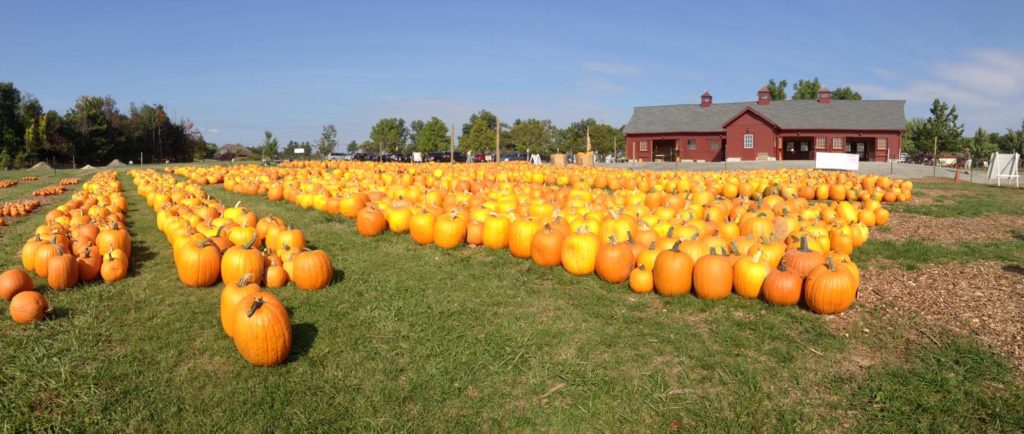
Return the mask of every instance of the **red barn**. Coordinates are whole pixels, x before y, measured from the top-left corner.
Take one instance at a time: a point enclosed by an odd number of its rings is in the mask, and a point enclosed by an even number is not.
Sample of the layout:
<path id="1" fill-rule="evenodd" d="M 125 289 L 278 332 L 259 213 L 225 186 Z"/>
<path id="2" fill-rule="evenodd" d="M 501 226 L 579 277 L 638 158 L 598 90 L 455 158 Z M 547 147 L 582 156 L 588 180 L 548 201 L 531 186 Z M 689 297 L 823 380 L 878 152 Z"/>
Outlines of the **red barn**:
<path id="1" fill-rule="evenodd" d="M 627 159 L 642 161 L 709 161 L 814 159 L 815 152 L 843 152 L 859 154 L 862 161 L 885 161 L 898 158 L 901 151 L 901 141 L 906 123 L 904 111 L 905 100 L 832 100 L 830 91 L 822 86 L 817 100 L 795 100 L 773 101 L 767 87 L 762 87 L 756 101 L 714 104 L 710 93 L 705 91 L 699 104 L 635 107 L 631 120 L 625 128 Z"/>

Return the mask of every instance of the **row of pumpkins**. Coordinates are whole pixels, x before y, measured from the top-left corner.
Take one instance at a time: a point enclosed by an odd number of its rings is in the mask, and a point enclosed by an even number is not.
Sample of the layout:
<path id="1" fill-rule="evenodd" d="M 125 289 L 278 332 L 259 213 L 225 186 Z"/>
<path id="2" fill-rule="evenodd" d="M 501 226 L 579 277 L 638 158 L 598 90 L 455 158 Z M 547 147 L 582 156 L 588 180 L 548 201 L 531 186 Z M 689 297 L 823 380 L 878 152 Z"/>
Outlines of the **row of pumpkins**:
<path id="1" fill-rule="evenodd" d="M 509 250 L 512 255 L 545 266 L 559 266 L 576 275 L 595 275 L 615 284 L 630 280 L 634 292 L 655 292 L 669 296 L 693 292 L 703 298 L 717 299 L 732 292 L 735 279 L 737 295 L 758 298 L 769 271 L 786 272 L 778 268 L 785 255 L 789 264 L 788 276 L 799 276 L 800 283 L 778 298 L 775 291 L 763 291 L 767 301 L 790 306 L 804 298 L 811 309 L 822 314 L 845 311 L 853 301 L 859 280 L 857 267 L 848 256 L 868 239 L 870 227 L 887 222 L 890 213 L 871 197 L 861 202 L 837 201 L 816 201 L 770 194 L 758 201 L 710 196 L 706 191 L 685 194 L 612 192 L 579 185 L 573 188 L 505 182 L 479 186 L 476 191 L 462 192 L 355 181 L 325 167 L 318 171 L 236 166 L 224 170 L 224 187 L 230 191 L 268 195 L 269 200 L 283 200 L 355 219 L 358 232 L 365 236 L 376 236 L 384 232 L 409 233 L 417 244 L 453 248 L 465 243 Z M 832 298 L 804 294 L 804 281 L 819 267 L 848 276 Z M 172 170 L 191 179 L 206 176 L 211 169 L 177 168 Z M 402 165 L 382 165 L 380 169 L 403 170 Z M 809 257 L 808 261 L 792 264 L 795 257 Z M 824 304 L 812 304 L 810 300 L 829 300 Z M 704 284 L 717 281 L 714 291 Z M 656 260 L 662 257 L 666 258 L 658 268 Z"/>
<path id="2" fill-rule="evenodd" d="M 223 329 L 246 361 L 257 366 L 272 366 L 284 362 L 290 352 L 292 337 L 290 319 L 286 308 L 275 295 L 262 289 L 282 287 L 290 281 L 303 290 L 319 290 L 333 280 L 333 266 L 326 252 L 307 249 L 304 233 L 292 228 L 279 217 L 267 216 L 261 219 L 253 212 L 238 205 L 229 208 L 208 196 L 199 184 L 191 182 L 179 182 L 172 176 L 151 170 L 129 171 L 140 193 L 157 213 L 157 228 L 162 231 L 173 248 L 178 277 L 185 285 L 195 287 L 209 286 L 222 279 L 224 285 L 220 299 L 220 316 Z"/>
<path id="3" fill-rule="evenodd" d="M 756 200 L 771 194 L 778 194 L 786 198 L 799 197 L 809 200 L 838 200 L 861 201 L 869 199 L 887 202 L 911 200 L 913 186 L 912 182 L 896 180 L 884 176 L 802 169 L 700 172 L 670 171 L 635 171 L 622 169 L 537 166 L 524 163 L 502 163 L 483 165 L 461 165 L 442 163 L 412 164 L 333 161 L 288 162 L 279 167 L 268 170 L 261 175 L 272 180 L 290 175 L 300 177 L 327 172 L 340 180 L 391 186 L 421 186 L 449 191 L 473 191 L 494 183 L 530 184 L 621 191 L 683 193 L 704 191 L 730 199 L 739 197 Z M 177 172 L 201 184 L 223 183 L 228 172 L 235 173 L 235 168 L 217 167 L 182 169 Z M 242 185 L 243 190 L 256 195 L 257 185 Z"/>
<path id="4" fill-rule="evenodd" d="M 157 228 L 164 233 L 172 247 L 179 278 L 183 284 L 192 287 L 210 286 L 218 281 L 237 282 L 242 276 L 249 275 L 252 283 L 273 288 L 284 286 L 290 281 L 301 289 L 316 290 L 325 287 L 333 278 L 333 268 L 329 257 L 322 250 L 308 250 L 304 232 L 292 227 L 279 217 L 268 215 L 261 219 L 254 212 L 238 205 L 228 207 L 207 195 L 199 184 L 188 182 L 178 182 L 174 177 L 151 170 L 129 171 L 140 193 L 157 214 Z"/>
<path id="5" fill-rule="evenodd" d="M 45 215 L 44 223 L 36 228 L 32 237 L 23 245 L 20 253 L 23 269 L 15 268 L 0 274 L 0 298 L 10 301 L 10 314 L 17 323 L 28 323 L 42 319 L 48 307 L 46 299 L 40 292 L 34 291 L 34 283 L 30 272 L 45 279 L 51 289 L 60 291 L 70 289 L 81 283 L 100 279 L 111 282 L 123 279 L 128 272 L 131 250 L 131 238 L 124 225 L 127 202 L 122 193 L 122 187 L 115 172 L 100 172 L 83 185 L 82 191 L 76 193 L 65 203 Z"/>

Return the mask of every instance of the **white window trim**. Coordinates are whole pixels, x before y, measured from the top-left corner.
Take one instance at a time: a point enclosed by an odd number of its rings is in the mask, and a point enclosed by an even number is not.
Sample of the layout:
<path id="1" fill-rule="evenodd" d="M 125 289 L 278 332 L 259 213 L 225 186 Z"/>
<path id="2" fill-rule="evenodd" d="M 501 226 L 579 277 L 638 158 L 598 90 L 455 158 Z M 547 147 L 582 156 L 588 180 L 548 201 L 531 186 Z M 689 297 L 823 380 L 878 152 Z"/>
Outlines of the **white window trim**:
<path id="1" fill-rule="evenodd" d="M 743 137 L 744 145 L 743 143 L 744 149 L 753 149 L 754 147 L 754 135 L 751 133 L 746 133 Z"/>
<path id="2" fill-rule="evenodd" d="M 832 140 L 832 146 L 833 150 L 844 150 L 843 141 L 843 139 L 838 137 L 834 137 Z"/>
<path id="3" fill-rule="evenodd" d="M 637 152 L 647 152 L 648 150 L 648 141 L 644 140 L 640 140 L 642 141 L 639 141 L 639 151 Z"/>
<path id="4" fill-rule="evenodd" d="M 815 149 L 819 149 L 823 150 L 827 149 L 827 147 L 826 138 L 822 137 L 818 137 L 815 141 Z"/>
<path id="5" fill-rule="evenodd" d="M 887 138 L 879 138 L 877 141 L 877 149 L 880 150 L 888 150 L 888 143 Z"/>

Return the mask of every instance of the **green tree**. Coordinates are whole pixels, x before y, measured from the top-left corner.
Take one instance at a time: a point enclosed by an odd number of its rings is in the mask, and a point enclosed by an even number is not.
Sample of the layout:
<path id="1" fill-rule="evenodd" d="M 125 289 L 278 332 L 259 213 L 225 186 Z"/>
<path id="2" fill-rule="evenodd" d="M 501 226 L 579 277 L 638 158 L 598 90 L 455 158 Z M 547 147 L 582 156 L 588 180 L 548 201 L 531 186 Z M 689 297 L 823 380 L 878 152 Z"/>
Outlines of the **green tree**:
<path id="1" fill-rule="evenodd" d="M 514 150 L 521 152 L 537 153 L 546 155 L 554 152 L 556 140 L 559 136 L 559 129 L 549 120 L 540 120 L 531 118 L 524 120 L 516 119 L 513 123 L 508 133 L 508 141 Z"/>
<path id="2" fill-rule="evenodd" d="M 355 153 L 359 151 L 359 143 L 355 140 L 353 140 L 348 143 L 346 150 L 349 154 Z"/>
<path id="3" fill-rule="evenodd" d="M 770 93 L 772 100 L 778 101 L 785 100 L 787 96 L 786 92 L 787 80 L 782 80 L 777 83 L 774 79 L 770 79 L 768 83 L 767 87 Z"/>
<path id="4" fill-rule="evenodd" d="M 359 144 L 359 150 L 366 153 L 372 153 L 376 154 L 378 151 L 374 142 L 368 139 Z"/>
<path id="5" fill-rule="evenodd" d="M 323 126 L 321 136 L 317 141 L 317 153 L 320 158 L 325 158 L 332 152 L 333 152 L 338 143 L 337 138 L 337 132 L 335 127 L 332 123 L 327 125 Z"/>
<path id="6" fill-rule="evenodd" d="M 978 160 L 982 158 L 986 158 L 994 152 L 998 150 L 997 144 L 991 140 L 991 135 L 982 128 L 979 127 L 975 133 L 974 137 L 967 141 L 966 147 L 973 159 Z"/>
<path id="7" fill-rule="evenodd" d="M 902 151 L 909 154 L 914 154 L 920 152 L 931 151 L 930 133 L 928 131 L 927 119 L 922 118 L 914 118 L 907 121 L 906 128 L 903 138 Z"/>
<path id="8" fill-rule="evenodd" d="M 958 116 L 956 106 L 950 106 L 936 97 L 930 110 L 931 115 L 926 122 L 927 141 L 931 141 L 938 137 L 938 145 L 940 151 L 954 152 L 961 149 L 964 129 L 964 125 L 958 123 Z"/>
<path id="9" fill-rule="evenodd" d="M 264 160 L 272 160 L 277 158 L 278 150 L 278 140 L 274 137 L 272 132 L 268 130 L 265 130 L 264 135 L 265 136 L 264 141 L 260 148 L 261 150 L 261 158 Z"/>
<path id="10" fill-rule="evenodd" d="M 792 97 L 793 100 L 816 100 L 818 97 L 818 93 L 821 88 L 820 80 L 816 77 L 812 80 L 806 80 L 800 79 L 793 85 L 794 93 Z"/>
<path id="11" fill-rule="evenodd" d="M 1005 153 L 1011 153 L 1015 152 L 1024 154 L 1024 120 L 1022 122 L 1020 131 L 1008 128 L 1006 133 L 1000 137 L 997 144 L 1000 152 Z"/>
<path id="12" fill-rule="evenodd" d="M 415 151 L 424 152 L 437 152 L 449 149 L 449 132 L 448 128 L 442 120 L 436 117 L 431 117 L 431 119 L 425 122 L 417 120 L 412 123 L 414 132 L 412 136 L 412 147 Z"/>
<path id="13" fill-rule="evenodd" d="M 76 156 L 77 150 L 88 150 L 87 159 L 96 162 L 104 163 L 116 158 L 124 160 L 131 160 L 138 157 L 131 152 L 126 152 L 126 141 L 124 131 L 125 118 L 116 107 L 116 103 L 111 97 L 81 96 L 63 118 L 73 132 L 72 159 Z"/>
<path id="14" fill-rule="evenodd" d="M 282 153 L 283 157 L 291 159 L 305 159 L 313 153 L 313 147 L 308 141 L 300 143 L 291 139 L 286 145 L 286 146 Z M 295 153 L 296 149 L 302 149 L 302 153 Z"/>
<path id="15" fill-rule="evenodd" d="M 587 128 L 590 127 L 590 133 L 592 149 L 601 154 L 610 154 L 615 148 L 621 151 L 623 143 L 621 129 L 603 123 L 599 123 L 591 117 L 573 123 L 561 132 L 561 149 L 570 153 L 586 151 L 586 142 Z"/>
<path id="16" fill-rule="evenodd" d="M 8 153 L 8 161 L 10 158 L 10 154 L 21 149 L 23 143 L 24 131 L 20 115 L 20 111 L 22 102 L 22 93 L 10 82 L 0 82 L 0 149 Z"/>
<path id="17" fill-rule="evenodd" d="M 858 92 L 854 91 L 848 86 L 846 87 L 842 87 L 832 90 L 832 100 L 861 100 L 862 96 Z"/>
<path id="18" fill-rule="evenodd" d="M 404 120 L 399 118 L 386 118 L 381 120 L 371 128 L 370 139 L 377 151 L 381 152 L 400 153 L 404 153 L 409 133 Z"/>

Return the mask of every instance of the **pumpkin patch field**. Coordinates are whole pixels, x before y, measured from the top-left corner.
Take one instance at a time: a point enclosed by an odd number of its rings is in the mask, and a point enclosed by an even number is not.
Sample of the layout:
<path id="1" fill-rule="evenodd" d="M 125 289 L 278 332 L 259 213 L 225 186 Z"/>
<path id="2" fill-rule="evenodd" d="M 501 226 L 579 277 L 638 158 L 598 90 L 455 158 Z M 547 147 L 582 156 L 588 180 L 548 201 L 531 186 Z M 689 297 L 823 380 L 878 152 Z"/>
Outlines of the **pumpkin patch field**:
<path id="1" fill-rule="evenodd" d="M 101 171 L 7 172 L 3 179 L 39 176 L 39 182 L 12 183 L 0 191 L 6 226 L 0 226 L 0 311 L 7 315 L 0 323 L 0 431 L 242 431 L 644 432 L 925 431 L 1018 432 L 1024 429 L 1024 235 L 1024 196 L 1018 191 L 919 179 L 801 169 L 689 172 L 557 168 L 516 163 L 458 165 L 309 161 L 267 167 L 255 165 L 156 165 Z M 31 195 L 42 185 L 58 185 L 66 191 L 50 196 Z"/>

